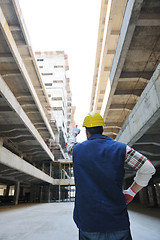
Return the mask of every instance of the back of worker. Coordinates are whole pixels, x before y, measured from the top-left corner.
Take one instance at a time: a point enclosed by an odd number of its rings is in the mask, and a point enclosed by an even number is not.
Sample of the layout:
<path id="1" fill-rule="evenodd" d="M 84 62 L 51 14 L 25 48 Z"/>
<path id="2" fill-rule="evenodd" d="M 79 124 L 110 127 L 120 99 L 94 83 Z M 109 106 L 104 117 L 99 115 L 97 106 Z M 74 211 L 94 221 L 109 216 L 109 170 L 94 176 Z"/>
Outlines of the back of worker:
<path id="1" fill-rule="evenodd" d="M 74 220 L 78 228 L 87 232 L 95 232 L 120 231 L 129 229 L 129 223 L 125 200 L 122 190 L 122 186 L 124 174 L 124 165 L 126 150 L 126 145 L 115 141 L 108 137 L 100 134 L 94 134 L 85 141 L 76 145 L 73 150 L 73 163 L 75 180 L 76 190 L 76 197 L 74 213 Z"/>

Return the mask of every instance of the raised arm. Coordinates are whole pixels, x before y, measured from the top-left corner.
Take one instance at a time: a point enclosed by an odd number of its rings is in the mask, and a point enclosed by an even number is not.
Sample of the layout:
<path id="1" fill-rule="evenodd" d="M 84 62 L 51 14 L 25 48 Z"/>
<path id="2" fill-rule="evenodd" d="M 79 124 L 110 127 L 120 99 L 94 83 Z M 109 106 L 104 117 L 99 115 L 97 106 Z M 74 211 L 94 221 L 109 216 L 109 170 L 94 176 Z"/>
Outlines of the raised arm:
<path id="1" fill-rule="evenodd" d="M 80 129 L 77 128 L 77 125 L 74 129 L 73 127 L 72 134 L 68 140 L 67 143 L 67 149 L 68 153 L 72 154 L 72 152 L 73 148 L 76 143 L 76 136 L 80 133 Z"/>

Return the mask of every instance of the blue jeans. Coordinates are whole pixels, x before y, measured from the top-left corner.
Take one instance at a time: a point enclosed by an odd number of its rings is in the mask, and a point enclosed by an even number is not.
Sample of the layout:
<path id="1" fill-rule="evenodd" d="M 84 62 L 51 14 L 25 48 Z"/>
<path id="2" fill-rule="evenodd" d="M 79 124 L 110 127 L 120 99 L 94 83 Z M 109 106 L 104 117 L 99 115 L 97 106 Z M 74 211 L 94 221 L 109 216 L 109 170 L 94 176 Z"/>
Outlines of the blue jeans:
<path id="1" fill-rule="evenodd" d="M 103 233 L 99 232 L 86 232 L 79 230 L 79 240 L 132 240 L 132 239 L 131 235 L 130 230 L 117 231 L 113 232 L 107 232 Z"/>

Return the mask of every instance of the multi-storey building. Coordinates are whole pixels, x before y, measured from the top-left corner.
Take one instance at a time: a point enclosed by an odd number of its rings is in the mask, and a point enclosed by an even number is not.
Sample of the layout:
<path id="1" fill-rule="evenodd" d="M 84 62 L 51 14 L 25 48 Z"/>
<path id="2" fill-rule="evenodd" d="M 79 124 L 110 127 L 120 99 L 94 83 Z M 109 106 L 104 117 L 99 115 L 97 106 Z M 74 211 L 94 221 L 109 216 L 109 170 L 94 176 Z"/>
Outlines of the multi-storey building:
<path id="1" fill-rule="evenodd" d="M 70 79 L 66 77 L 66 71 L 69 70 L 68 61 L 68 57 L 63 51 L 59 51 L 53 52 L 54 51 L 50 51 L 46 52 L 36 52 L 36 55 L 37 61 L 44 85 L 48 96 L 51 108 L 50 111 L 51 117 L 51 121 L 56 121 L 59 131 L 57 135 L 57 142 L 59 142 L 63 149 L 65 149 L 65 145 L 67 141 L 67 138 L 69 134 L 70 130 L 71 109 L 72 103 L 72 97 L 70 89 Z"/>

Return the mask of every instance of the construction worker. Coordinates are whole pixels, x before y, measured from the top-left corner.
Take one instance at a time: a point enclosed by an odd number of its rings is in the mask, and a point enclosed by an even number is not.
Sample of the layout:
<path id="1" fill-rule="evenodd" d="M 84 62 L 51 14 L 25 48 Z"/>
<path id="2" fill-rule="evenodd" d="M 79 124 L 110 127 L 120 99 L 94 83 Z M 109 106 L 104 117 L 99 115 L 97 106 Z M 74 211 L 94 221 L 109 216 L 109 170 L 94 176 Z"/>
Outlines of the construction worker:
<path id="1" fill-rule="evenodd" d="M 134 197 L 143 187 L 147 186 L 150 179 L 155 172 L 155 169 L 151 162 L 144 156 L 125 144 L 115 141 L 108 136 L 102 135 L 104 123 L 103 119 L 99 113 L 89 113 L 84 120 L 83 125 L 86 129 L 87 140 L 81 143 L 76 143 L 76 135 L 78 135 L 80 131 L 77 127 L 73 129 L 73 134 L 69 140 L 68 150 L 70 151 L 73 147 L 73 166 L 75 181 L 76 193 L 74 213 L 74 220 L 79 230 L 79 240 L 131 240 L 130 225 L 127 210 L 127 204 L 132 201 Z M 122 191 L 122 188 L 124 176 L 124 164 L 126 164 L 138 171 L 137 172 L 132 185 L 126 190 Z"/>

